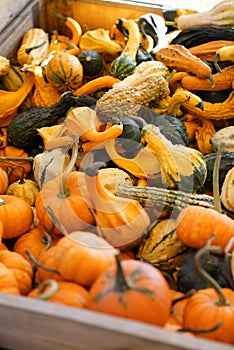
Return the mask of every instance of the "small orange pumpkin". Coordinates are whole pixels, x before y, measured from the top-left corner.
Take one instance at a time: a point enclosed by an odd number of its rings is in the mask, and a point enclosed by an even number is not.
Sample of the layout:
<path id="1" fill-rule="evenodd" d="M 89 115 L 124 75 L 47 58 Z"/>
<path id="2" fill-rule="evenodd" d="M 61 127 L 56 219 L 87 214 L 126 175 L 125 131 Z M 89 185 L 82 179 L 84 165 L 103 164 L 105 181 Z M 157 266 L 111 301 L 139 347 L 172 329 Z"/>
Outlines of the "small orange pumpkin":
<path id="1" fill-rule="evenodd" d="M 0 215 L 3 227 L 3 233 L 2 238 L 6 239 L 13 238 L 17 237 L 28 231 L 33 223 L 34 217 L 33 211 L 31 207 L 27 202 L 20 198 L 14 196 L 6 195 L 0 195 Z"/>
<path id="2" fill-rule="evenodd" d="M 203 247 L 215 231 L 216 234 L 211 244 L 220 246 L 224 250 L 229 241 L 234 235 L 234 220 L 224 214 L 219 212 L 214 209 L 199 206 L 191 205 L 180 211 L 180 212 L 177 218 L 177 225 L 176 232 L 179 239 L 183 242 L 190 247 L 196 248 L 198 249 Z M 232 248 L 234 248 L 234 244 Z"/>
<path id="3" fill-rule="evenodd" d="M 57 244 L 59 237 L 59 236 L 52 233 L 47 232 L 46 228 L 44 226 L 40 225 L 39 226 L 28 230 L 28 231 L 19 237 L 17 239 L 13 247 L 13 251 L 14 251 L 20 254 L 27 260 L 30 262 L 33 267 L 34 264 L 30 259 L 27 253 L 26 254 L 27 249 L 35 259 L 38 260 L 41 254 L 47 250 L 52 246 Z"/>
<path id="4" fill-rule="evenodd" d="M 57 244 L 54 254 L 54 265 L 64 279 L 78 283 L 86 287 L 90 287 L 93 283 L 110 265 L 114 264 L 115 249 L 102 238 L 91 232 L 75 231 L 61 238 Z"/>
<path id="5" fill-rule="evenodd" d="M 141 261 L 131 259 L 120 262 L 117 256 L 117 263 L 108 268 L 93 284 L 90 289 L 88 299 L 87 308 L 96 311 L 152 324 L 162 327 L 165 325 L 169 316 L 171 304 L 170 300 L 169 287 L 166 280 L 159 270 L 151 265 Z"/>

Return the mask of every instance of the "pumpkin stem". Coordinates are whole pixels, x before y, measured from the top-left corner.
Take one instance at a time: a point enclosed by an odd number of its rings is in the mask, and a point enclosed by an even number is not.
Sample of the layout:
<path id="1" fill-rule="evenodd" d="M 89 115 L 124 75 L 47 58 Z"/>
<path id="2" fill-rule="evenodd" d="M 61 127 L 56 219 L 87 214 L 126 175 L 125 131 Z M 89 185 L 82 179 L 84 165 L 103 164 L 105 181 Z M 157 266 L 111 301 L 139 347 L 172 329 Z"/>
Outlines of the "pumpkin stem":
<path id="1" fill-rule="evenodd" d="M 72 147 L 72 155 L 69 163 L 66 168 L 65 172 L 63 173 L 62 178 L 60 184 L 60 188 L 59 192 L 58 197 L 63 198 L 61 197 L 66 197 L 70 195 L 70 191 L 66 186 L 68 177 L 72 171 L 75 165 L 78 155 L 79 148 L 78 145 L 78 137 L 77 135 L 73 135 L 74 141 Z"/>
<path id="2" fill-rule="evenodd" d="M 25 174 L 25 168 L 23 166 L 16 163 L 11 162 L 7 160 L 5 160 L 1 161 L 15 167 L 17 167 L 21 168 L 22 171 L 21 176 L 18 183 L 20 184 L 24 184 L 25 182 L 24 176 Z M 11 166 L 11 171 L 12 169 L 12 168 Z"/>
<path id="3" fill-rule="evenodd" d="M 115 284 L 114 290 L 117 292 L 125 292 L 131 289 L 127 282 L 122 268 L 120 259 L 119 254 L 116 254 L 115 257 L 117 265 L 116 283 Z"/>
<path id="4" fill-rule="evenodd" d="M 64 226 L 63 226 L 54 214 L 53 210 L 48 206 L 45 206 L 45 208 L 47 212 L 51 218 L 52 221 L 55 227 L 56 225 L 63 234 L 67 234 L 68 233 Z"/>
<path id="5" fill-rule="evenodd" d="M 52 295 L 53 297 L 54 293 L 58 290 L 58 284 L 55 280 L 49 279 L 44 281 L 39 285 L 37 297 L 37 299 L 43 300 L 45 300 L 49 299 Z M 45 290 L 46 287 L 49 287 L 49 289 Z"/>
<path id="6" fill-rule="evenodd" d="M 209 240 L 208 240 L 206 245 L 203 248 L 199 249 L 195 255 L 195 265 L 199 273 L 204 279 L 206 281 L 207 281 L 216 292 L 219 298 L 216 304 L 220 306 L 225 306 L 230 304 L 230 301 L 226 299 L 225 295 L 223 294 L 222 289 L 215 279 L 209 274 L 204 270 L 200 262 L 202 256 L 208 252 L 216 254 L 221 254 L 222 251 L 221 247 L 217 246 L 210 246 L 211 240 L 212 238 L 213 240 L 213 234 Z"/>
<path id="7" fill-rule="evenodd" d="M 192 290 L 187 291 L 185 294 L 180 297 L 179 297 L 172 299 L 171 305 L 172 307 L 171 313 L 173 313 L 173 307 L 176 303 L 184 300 L 190 297 L 196 293 L 196 290 L 194 289 L 190 289 Z"/>
<path id="8" fill-rule="evenodd" d="M 221 327 L 222 326 L 222 322 L 220 321 L 214 326 L 209 328 L 203 329 L 184 328 L 179 329 L 175 332 L 189 332 L 197 334 L 204 333 L 209 333 L 215 331 Z"/>
<path id="9" fill-rule="evenodd" d="M 40 263 L 38 261 L 31 253 L 27 248 L 25 252 L 28 257 L 33 263 L 36 268 L 41 268 L 46 271 L 54 273 L 60 276 L 60 272 L 54 269 L 47 267 Z"/>
<path id="10" fill-rule="evenodd" d="M 220 192 L 219 185 L 219 174 L 220 164 L 222 156 L 222 152 L 225 144 L 223 143 L 221 143 L 218 148 L 218 149 L 214 165 L 213 174 L 213 186 L 214 204 L 215 210 L 217 210 L 220 214 L 222 210 L 221 209 Z"/>

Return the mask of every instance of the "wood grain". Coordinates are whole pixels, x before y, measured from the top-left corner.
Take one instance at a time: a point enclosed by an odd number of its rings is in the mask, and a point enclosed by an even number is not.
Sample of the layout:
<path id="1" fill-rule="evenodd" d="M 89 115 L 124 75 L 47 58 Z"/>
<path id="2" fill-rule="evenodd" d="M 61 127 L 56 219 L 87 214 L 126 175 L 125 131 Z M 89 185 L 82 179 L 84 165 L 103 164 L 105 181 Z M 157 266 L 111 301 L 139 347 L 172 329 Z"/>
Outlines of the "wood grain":
<path id="1" fill-rule="evenodd" d="M 82 309 L 74 308 L 29 298 L 21 296 L 17 297 L 10 295 L 0 293 L 0 343 L 2 347 L 9 348 L 13 350 L 102 350 L 143 350 L 141 349 L 153 350 L 233 350 L 232 346 L 226 345 L 176 333 L 172 333 L 156 327 L 139 322 L 132 321 Z"/>

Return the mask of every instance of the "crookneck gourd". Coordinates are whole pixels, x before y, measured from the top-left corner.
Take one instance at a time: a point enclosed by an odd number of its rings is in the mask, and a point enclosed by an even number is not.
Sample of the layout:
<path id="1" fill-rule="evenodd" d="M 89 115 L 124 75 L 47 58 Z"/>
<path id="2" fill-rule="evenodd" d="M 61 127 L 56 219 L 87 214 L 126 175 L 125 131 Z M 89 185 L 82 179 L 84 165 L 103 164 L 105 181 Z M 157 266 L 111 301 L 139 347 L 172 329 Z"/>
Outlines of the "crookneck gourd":
<path id="1" fill-rule="evenodd" d="M 197 150 L 178 144 L 173 145 L 171 141 L 170 141 L 161 133 L 159 128 L 151 124 L 148 124 L 142 128 L 142 142 L 147 143 L 156 157 L 159 161 L 161 166 L 161 174 L 162 180 L 168 188 L 175 189 L 179 189 L 185 191 L 185 192 L 198 190 L 204 183 L 207 175 L 207 170 L 205 161 L 201 152 Z"/>
<path id="2" fill-rule="evenodd" d="M 85 169 L 87 189 L 90 195 L 90 207 L 93 213 L 96 223 L 97 231 L 98 235 L 106 239 L 111 245 L 120 249 L 131 247 L 140 242 L 146 231 L 150 223 L 149 216 L 140 203 L 134 200 L 118 197 L 115 195 L 105 187 L 100 178 L 98 169 L 100 166 L 100 162 L 96 162 Z"/>
<path id="3" fill-rule="evenodd" d="M 111 64 L 110 71 L 111 75 L 115 76 L 121 80 L 134 73 L 137 65 L 136 60 L 136 55 L 139 48 L 140 42 L 140 33 L 139 28 L 137 24 L 134 20 L 130 19 L 118 19 L 117 21 L 121 24 L 128 33 L 128 40 L 124 48 L 119 56 L 113 60 Z"/>

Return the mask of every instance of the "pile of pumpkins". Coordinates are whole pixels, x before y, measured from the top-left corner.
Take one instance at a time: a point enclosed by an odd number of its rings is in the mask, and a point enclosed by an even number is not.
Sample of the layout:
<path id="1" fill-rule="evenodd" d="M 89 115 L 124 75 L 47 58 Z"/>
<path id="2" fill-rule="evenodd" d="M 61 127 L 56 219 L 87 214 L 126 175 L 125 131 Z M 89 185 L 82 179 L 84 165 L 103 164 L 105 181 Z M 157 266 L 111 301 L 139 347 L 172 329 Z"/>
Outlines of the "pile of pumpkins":
<path id="1" fill-rule="evenodd" d="M 47 33 L 42 28 L 32 28 L 24 34 L 14 62 L 0 56 L 0 272 L 0 292 L 21 295 L 80 308 L 84 308 L 152 324 L 171 331 L 177 331 L 234 345 L 234 260 L 233 256 L 234 238 L 234 157 L 232 152 L 234 95 L 234 43 L 233 18 L 230 14 L 234 1 L 224 0 L 205 13 L 179 11 L 170 22 L 166 13 L 161 16 L 150 13 L 136 19 L 118 18 L 110 30 L 101 28 L 83 31 L 76 19 L 53 12 L 70 31 L 70 37 L 57 32 Z M 208 259 L 224 270 L 225 282 L 219 280 L 217 271 L 206 271 Z M 191 273 L 199 283 L 188 281 Z M 192 259 L 186 268 L 186 258 Z"/>

